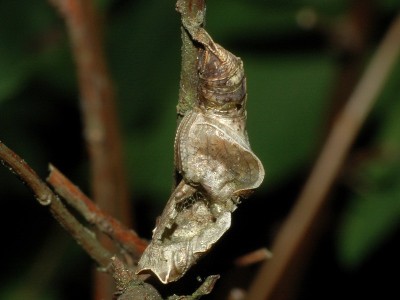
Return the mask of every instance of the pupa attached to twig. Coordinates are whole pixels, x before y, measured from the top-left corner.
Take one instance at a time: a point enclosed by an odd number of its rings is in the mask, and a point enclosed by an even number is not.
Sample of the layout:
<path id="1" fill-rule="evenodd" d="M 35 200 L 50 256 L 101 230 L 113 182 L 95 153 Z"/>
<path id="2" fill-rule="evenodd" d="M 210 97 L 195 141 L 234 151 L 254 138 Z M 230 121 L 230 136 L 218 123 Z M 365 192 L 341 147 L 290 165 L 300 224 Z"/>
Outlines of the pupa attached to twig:
<path id="1" fill-rule="evenodd" d="M 170 197 L 162 214 L 158 219 L 151 242 L 138 263 L 138 272 L 152 271 L 164 283 L 175 281 L 182 277 L 191 266 L 218 241 L 231 225 L 231 214 L 235 209 L 240 199 L 248 196 L 252 190 L 260 185 L 264 177 L 264 170 L 261 162 L 251 150 L 246 130 L 246 102 L 247 98 L 246 83 L 242 60 L 214 42 L 204 29 L 200 28 L 192 37 L 203 46 L 199 49 L 198 68 L 199 83 L 198 90 L 199 97 L 195 107 L 184 116 L 177 130 L 174 149 L 175 157 L 175 167 L 183 178 Z"/>

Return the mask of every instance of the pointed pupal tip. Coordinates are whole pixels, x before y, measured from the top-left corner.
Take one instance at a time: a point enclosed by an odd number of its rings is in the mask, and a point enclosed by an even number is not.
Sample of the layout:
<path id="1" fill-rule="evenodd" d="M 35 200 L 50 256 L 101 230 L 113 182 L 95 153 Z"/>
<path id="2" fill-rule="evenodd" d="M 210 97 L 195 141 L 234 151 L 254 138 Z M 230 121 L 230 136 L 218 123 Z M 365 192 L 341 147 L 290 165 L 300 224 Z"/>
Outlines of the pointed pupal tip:
<path id="1" fill-rule="evenodd" d="M 179 273 L 173 266 L 170 259 L 168 259 L 160 248 L 151 244 L 150 244 L 143 254 L 138 263 L 138 268 L 136 274 L 153 274 L 164 284 L 166 284 L 177 280 L 183 276 L 183 274 Z"/>
<path id="2" fill-rule="evenodd" d="M 136 274 L 147 274 L 154 275 L 164 284 L 177 280 L 183 276 L 177 269 L 174 263 L 173 256 L 170 255 L 174 252 L 172 251 L 167 251 L 168 246 L 164 245 L 161 241 L 153 238 L 151 242 L 145 250 L 137 264 L 137 269 Z"/>
<path id="3" fill-rule="evenodd" d="M 171 276 L 171 272 L 167 272 L 154 267 L 152 267 L 140 266 L 140 262 L 138 266 L 138 270 L 136 273 L 137 275 L 142 274 L 152 274 L 156 276 L 163 284 L 167 284 L 174 281 L 178 280 L 180 277 Z"/>

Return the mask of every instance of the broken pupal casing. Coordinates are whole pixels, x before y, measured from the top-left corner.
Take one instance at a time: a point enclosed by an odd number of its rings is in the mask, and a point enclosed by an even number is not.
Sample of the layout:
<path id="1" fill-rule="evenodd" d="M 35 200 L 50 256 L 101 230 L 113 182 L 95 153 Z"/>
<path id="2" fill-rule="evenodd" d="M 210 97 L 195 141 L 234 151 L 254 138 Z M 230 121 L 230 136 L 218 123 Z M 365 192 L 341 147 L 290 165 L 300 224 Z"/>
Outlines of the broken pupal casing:
<path id="1" fill-rule="evenodd" d="M 174 151 L 176 168 L 183 178 L 172 194 L 156 224 L 151 242 L 138 263 L 138 273 L 151 271 L 164 283 L 175 281 L 182 277 L 190 267 L 196 263 L 229 228 L 231 224 L 231 215 L 240 199 L 245 197 L 263 181 L 264 170 L 261 162 L 251 150 L 246 131 L 246 80 L 241 59 L 213 42 L 206 32 L 200 41 L 205 47 L 199 51 L 198 69 L 199 81 L 198 91 L 199 95 L 197 106 L 187 113 L 180 123 L 176 134 Z"/>
<path id="2" fill-rule="evenodd" d="M 195 192 L 186 198 L 178 202 L 174 192 L 160 218 L 154 231 L 152 240 L 148 247 L 143 254 L 138 264 L 138 268 L 139 272 L 151 271 L 158 277 L 161 282 L 165 284 L 180 279 L 187 271 L 192 266 L 197 262 L 199 258 L 211 248 L 229 228 L 231 224 L 231 214 L 227 212 L 222 213 L 215 217 L 209 206 L 209 202 L 205 200 L 202 194 Z M 182 187 L 188 186 L 182 181 L 175 191 L 179 193 Z"/>
<path id="3" fill-rule="evenodd" d="M 218 204 L 226 210 L 233 211 L 238 198 L 247 195 L 249 191 L 254 189 L 260 185 L 264 177 L 264 170 L 260 161 L 255 155 L 250 148 L 245 128 L 245 116 L 235 118 L 216 116 L 210 112 L 205 112 L 199 109 L 195 109 L 186 115 L 179 126 L 175 146 L 175 153 L 176 167 L 183 177 L 185 181 L 203 192 L 211 203 Z"/>
<path id="4" fill-rule="evenodd" d="M 198 105 L 184 117 L 178 129 L 175 144 L 175 165 L 185 181 L 201 190 L 212 203 L 217 203 L 226 210 L 233 211 L 238 198 L 248 195 L 250 191 L 259 186 L 264 178 L 264 170 L 261 162 L 251 150 L 246 130 L 246 102 L 247 98 L 246 81 L 242 60 L 212 41 L 211 37 L 205 32 L 202 39 L 204 48 L 199 50 L 198 70 L 199 76 L 199 94 Z"/>

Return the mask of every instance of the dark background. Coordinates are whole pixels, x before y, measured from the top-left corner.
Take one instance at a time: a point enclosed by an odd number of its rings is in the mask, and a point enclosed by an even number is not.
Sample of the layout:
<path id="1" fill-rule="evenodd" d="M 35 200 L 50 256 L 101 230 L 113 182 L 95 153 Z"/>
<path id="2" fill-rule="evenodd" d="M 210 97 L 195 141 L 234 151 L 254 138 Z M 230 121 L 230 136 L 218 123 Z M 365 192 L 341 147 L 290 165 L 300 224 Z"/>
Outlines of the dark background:
<path id="1" fill-rule="evenodd" d="M 191 292 L 198 283 L 195 277 L 218 273 L 222 275 L 214 294 L 206 299 L 226 299 L 226 293 L 233 287 L 246 288 L 257 271 L 258 265 L 241 268 L 234 266 L 233 259 L 261 247 L 270 247 L 277 230 L 296 200 L 336 114 L 346 100 L 400 6 L 398 1 L 293 0 L 289 1 L 263 0 L 209 0 L 207 8 L 207 29 L 216 41 L 243 59 L 248 80 L 248 130 L 252 147 L 264 164 L 266 171 L 265 183 L 234 212 L 232 228 L 206 257 L 186 277 L 184 283 L 168 286 L 168 292 Z M 400 196 L 400 66 L 398 62 L 351 152 L 333 190 L 319 226 L 321 235 L 294 293 L 296 299 L 394 299 L 400 294 L 395 281 L 398 272 Z M 157 216 L 168 198 L 172 184 L 173 142 L 176 123 L 175 116 L 179 85 L 180 51 L 180 16 L 174 10 L 175 0 L 145 1 L 102 0 L 97 2 L 104 17 L 106 46 L 110 69 L 116 86 L 120 119 L 123 131 L 126 165 L 139 234 L 149 239 Z M 50 161 L 88 194 L 88 158 L 83 141 L 75 70 L 63 21 L 46 1 L 2 0 L 0 4 L 0 139 L 21 156 L 45 179 L 48 165 Z M 91 261 L 50 216 L 47 210 L 36 203 L 30 192 L 4 168 L 0 168 L 0 187 L 2 240 L 1 244 L 0 299 L 88 299 L 91 291 Z"/>

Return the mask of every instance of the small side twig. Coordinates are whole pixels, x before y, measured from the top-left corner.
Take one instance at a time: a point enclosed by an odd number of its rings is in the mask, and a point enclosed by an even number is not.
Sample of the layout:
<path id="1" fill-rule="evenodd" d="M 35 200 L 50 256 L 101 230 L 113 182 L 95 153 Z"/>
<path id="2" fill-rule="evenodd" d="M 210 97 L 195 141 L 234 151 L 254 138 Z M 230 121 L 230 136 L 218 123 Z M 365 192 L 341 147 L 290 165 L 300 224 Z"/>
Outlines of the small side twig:
<path id="1" fill-rule="evenodd" d="M 179 296 L 175 295 L 168 297 L 168 300 L 196 300 L 201 298 L 202 296 L 207 295 L 211 293 L 217 281 L 220 277 L 219 275 L 209 275 L 204 281 L 201 285 L 192 295 L 186 296 Z"/>
<path id="2" fill-rule="evenodd" d="M 400 53 L 400 16 L 398 16 L 392 24 L 372 59 L 367 69 L 346 105 L 343 109 L 332 129 L 308 180 L 293 209 L 277 237 L 272 248 L 275 257 L 263 265 L 251 286 L 246 299 L 257 300 L 271 299 L 281 283 L 304 239 L 313 227 L 315 220 L 325 201 L 327 194 L 332 186 L 337 175 L 355 138 L 373 105 Z"/>
<path id="3" fill-rule="evenodd" d="M 257 263 L 259 263 L 272 258 L 273 256 L 272 252 L 271 252 L 266 248 L 260 248 L 237 258 L 236 260 L 235 258 L 234 264 L 239 267 L 242 267 L 251 265 Z"/>
<path id="4" fill-rule="evenodd" d="M 203 283 L 191 296 L 193 300 L 198 299 L 205 295 L 210 294 L 214 288 L 215 285 L 217 281 L 220 277 L 219 275 L 211 275 L 207 277 Z"/>
<path id="5" fill-rule="evenodd" d="M 10 149 L 1 142 L 0 143 L 0 157 L 2 164 L 19 177 L 33 192 L 36 198 L 41 205 L 45 205 L 49 207 L 50 211 L 54 217 L 64 228 L 82 247 L 89 255 L 101 268 L 106 269 L 109 267 L 110 261 L 113 255 L 100 244 L 93 233 L 81 224 L 76 219 L 66 208 L 54 192 L 41 180 L 33 169 L 22 159 Z"/>
<path id="6" fill-rule="evenodd" d="M 57 169 L 53 165 L 49 165 L 50 173 L 47 179 L 48 183 L 54 188 L 56 192 L 66 200 L 68 204 L 75 208 L 88 222 L 96 226 L 101 231 L 117 242 L 119 246 L 129 252 L 134 259 L 138 259 L 147 246 L 147 242 L 140 238 L 134 231 L 129 229 L 117 220 L 104 212 L 93 202 L 76 186 Z"/>
<path id="7" fill-rule="evenodd" d="M 162 300 L 154 286 L 143 282 L 144 277 L 135 275 L 133 268 L 126 264 L 114 254 L 110 252 L 99 242 L 94 233 L 80 223 L 67 209 L 56 194 L 41 180 L 33 169 L 22 159 L 0 141 L 0 159 L 1 163 L 17 176 L 33 191 L 34 195 L 40 204 L 48 207 L 53 216 L 97 264 L 103 272 L 106 272 L 113 277 L 117 287 L 117 291 L 116 296 L 120 295 L 119 299 L 147 299 Z M 62 174 L 53 170 L 51 180 L 60 191 L 65 191 L 69 192 L 73 191 L 72 185 L 68 179 L 62 178 Z M 85 198 L 85 196 L 80 195 L 72 201 L 78 202 Z M 76 205 L 79 207 L 85 207 L 85 203 L 91 203 L 90 199 L 85 199 L 82 205 Z M 64 182 L 68 186 L 64 188 L 61 187 Z M 106 215 L 105 223 L 110 221 Z M 145 298 L 148 294 L 153 298 Z M 121 239 L 119 242 L 124 243 Z"/>

